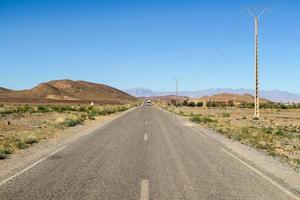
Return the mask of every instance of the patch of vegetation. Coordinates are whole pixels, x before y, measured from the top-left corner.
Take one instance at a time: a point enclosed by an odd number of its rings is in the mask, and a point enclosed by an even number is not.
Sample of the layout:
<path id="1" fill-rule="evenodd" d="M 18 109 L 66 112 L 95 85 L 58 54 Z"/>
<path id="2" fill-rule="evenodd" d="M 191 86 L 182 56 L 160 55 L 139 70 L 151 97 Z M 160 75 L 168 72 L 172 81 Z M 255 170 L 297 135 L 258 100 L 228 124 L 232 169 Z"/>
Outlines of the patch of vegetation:
<path id="1" fill-rule="evenodd" d="M 29 147 L 29 146 L 26 142 L 25 140 L 18 140 L 16 144 L 16 147 L 19 149 L 25 149 Z"/>
<path id="2" fill-rule="evenodd" d="M 78 119 L 70 118 L 66 118 L 64 122 L 63 123 L 65 126 L 70 127 L 75 127 L 77 125 L 82 124 L 83 121 L 81 119 L 77 118 Z"/>
<path id="3" fill-rule="evenodd" d="M 208 108 L 195 108 L 177 107 L 169 105 L 164 106 L 163 108 L 178 115 L 184 116 L 188 116 L 191 121 L 213 129 L 219 133 L 247 145 L 263 150 L 271 156 L 278 157 L 282 160 L 288 163 L 295 168 L 300 168 L 300 160 L 299 156 L 300 148 L 300 127 L 293 117 L 289 118 L 290 114 L 299 113 L 296 109 L 295 111 L 289 110 L 283 111 L 283 109 L 291 109 L 279 104 L 268 104 L 266 108 L 274 108 L 274 110 L 267 110 L 263 112 L 265 116 L 258 120 L 253 120 L 252 115 L 247 113 L 250 109 L 243 109 L 236 111 L 240 108 L 229 108 L 219 105 L 215 102 L 208 102 Z M 253 103 L 239 105 L 243 108 L 253 108 Z M 212 112 L 214 115 L 207 114 Z M 297 107 L 294 103 L 292 106 Z M 276 114 L 276 118 L 274 117 L 274 113 Z M 277 115 L 278 111 L 281 114 Z"/>
<path id="4" fill-rule="evenodd" d="M 230 113 L 223 112 L 221 115 L 221 117 L 225 118 L 229 118 L 231 116 Z"/>
<path id="5" fill-rule="evenodd" d="M 203 102 L 197 102 L 196 105 L 196 107 L 203 107 Z"/>
<path id="6" fill-rule="evenodd" d="M 140 104 L 140 102 L 135 104 L 119 105 L 107 105 L 103 106 L 97 105 L 92 106 L 88 105 L 15 105 L 4 105 L 0 106 L 0 116 L 4 123 L 2 124 L 0 131 L 3 131 L 0 136 L 0 159 L 5 159 L 17 149 L 25 149 L 29 147 L 43 139 L 45 139 L 51 134 L 61 129 L 77 126 L 78 124 L 82 124 L 86 120 L 95 120 L 97 116 L 107 115 L 128 110 L 129 109 Z M 43 113 L 58 113 L 51 115 Z M 12 119 L 14 123 L 9 123 Z M 38 119 L 40 115 L 42 119 Z"/>
<path id="7" fill-rule="evenodd" d="M 12 151 L 10 148 L 0 148 L 0 161 L 2 159 L 6 159 L 9 155 L 10 153 L 11 155 Z"/>
<path id="8" fill-rule="evenodd" d="M 188 102 L 188 105 L 187 106 L 191 107 L 195 107 L 195 102 Z"/>
<path id="9" fill-rule="evenodd" d="M 197 114 L 199 115 L 194 115 L 194 116 L 190 118 L 190 121 L 200 124 L 201 123 L 211 123 L 216 122 L 218 121 L 208 116 L 204 116 Z"/>
<path id="10" fill-rule="evenodd" d="M 38 143 L 38 141 L 37 137 L 31 136 L 29 137 L 27 137 L 24 142 L 27 144 L 30 144 L 31 145 L 35 143 Z"/>
<path id="11" fill-rule="evenodd" d="M 233 137 L 232 138 L 238 141 L 244 140 L 249 138 L 250 136 L 251 138 L 248 128 L 244 127 L 240 129 L 237 133 L 233 134 Z"/>

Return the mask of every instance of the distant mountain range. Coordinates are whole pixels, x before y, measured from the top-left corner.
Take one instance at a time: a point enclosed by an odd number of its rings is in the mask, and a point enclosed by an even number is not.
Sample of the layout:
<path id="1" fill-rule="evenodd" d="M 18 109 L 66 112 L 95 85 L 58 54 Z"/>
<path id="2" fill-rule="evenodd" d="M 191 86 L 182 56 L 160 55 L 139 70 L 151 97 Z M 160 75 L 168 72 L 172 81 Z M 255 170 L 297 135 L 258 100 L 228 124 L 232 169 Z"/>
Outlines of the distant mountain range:
<path id="1" fill-rule="evenodd" d="M 198 98 L 204 96 L 209 96 L 218 94 L 222 93 L 243 94 L 247 94 L 254 95 L 254 90 L 248 89 L 242 89 L 222 88 L 217 88 L 213 89 L 209 89 L 194 91 L 180 91 L 178 95 L 181 96 L 188 96 L 194 98 Z M 276 102 L 300 102 L 300 94 L 291 93 L 286 91 L 272 90 L 261 90 L 260 93 L 261 97 Z M 140 88 L 131 88 L 133 89 L 129 89 L 123 90 L 127 93 L 137 97 L 143 97 L 160 96 L 173 95 L 176 93 L 174 92 L 168 91 L 164 92 L 160 91 L 154 91 L 150 89 Z"/>

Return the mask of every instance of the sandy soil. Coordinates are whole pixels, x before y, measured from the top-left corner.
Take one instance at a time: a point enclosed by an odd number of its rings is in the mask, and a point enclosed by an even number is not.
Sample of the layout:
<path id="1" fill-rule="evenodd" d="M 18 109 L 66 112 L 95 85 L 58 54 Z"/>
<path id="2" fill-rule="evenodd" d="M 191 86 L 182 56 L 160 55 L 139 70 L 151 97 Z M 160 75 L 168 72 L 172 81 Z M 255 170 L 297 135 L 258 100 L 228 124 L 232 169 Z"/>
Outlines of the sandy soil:
<path id="1" fill-rule="evenodd" d="M 83 125 L 79 125 L 62 130 L 58 130 L 53 134 L 51 138 L 45 139 L 40 141 L 39 143 L 35 144 L 29 148 L 16 151 L 14 154 L 10 155 L 9 159 L 0 160 L 0 180 L 2 180 L 24 169 L 24 168 L 41 159 L 63 146 L 68 144 L 77 139 L 85 135 L 89 134 L 108 123 L 112 120 L 134 109 L 134 108 L 121 113 L 112 114 L 107 116 L 102 116 L 96 117 L 96 120 L 90 121 L 86 121 Z M 51 116 L 47 116 L 50 118 L 51 120 Z M 57 114 L 52 114 L 55 116 Z"/>

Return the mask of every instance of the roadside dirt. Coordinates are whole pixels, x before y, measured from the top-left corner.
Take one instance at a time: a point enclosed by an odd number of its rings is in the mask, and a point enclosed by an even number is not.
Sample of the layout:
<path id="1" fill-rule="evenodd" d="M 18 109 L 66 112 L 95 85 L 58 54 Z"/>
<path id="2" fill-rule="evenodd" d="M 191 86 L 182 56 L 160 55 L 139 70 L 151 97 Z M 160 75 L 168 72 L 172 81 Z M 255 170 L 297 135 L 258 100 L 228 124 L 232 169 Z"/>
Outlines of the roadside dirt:
<path id="1" fill-rule="evenodd" d="M 247 145 L 241 143 L 237 141 L 234 141 L 219 133 L 210 128 L 201 127 L 200 125 L 192 122 L 187 118 L 183 116 L 179 116 L 171 112 L 169 112 L 160 108 L 164 111 L 169 113 L 182 122 L 185 126 L 194 128 L 206 136 L 214 140 L 227 149 L 242 160 L 249 164 L 273 179 L 290 190 L 299 195 L 300 195 L 300 170 L 292 168 L 291 166 L 284 162 L 280 159 L 272 156 L 267 155 L 265 151 L 253 148 Z"/>
<path id="2" fill-rule="evenodd" d="M 71 143 L 77 139 L 81 137 L 89 134 L 108 123 L 112 120 L 134 109 L 134 108 L 121 113 L 117 113 L 106 116 L 100 116 L 96 117 L 96 120 L 90 121 L 86 121 L 83 125 L 79 125 L 62 130 L 56 132 L 54 136 L 45 140 L 42 140 L 38 143 L 29 148 L 16 151 L 14 154 L 10 155 L 9 159 L 0 160 L 0 180 L 3 180 L 13 175 L 22 170 L 33 163 L 45 157 L 51 153 L 55 151 L 61 147 Z"/>

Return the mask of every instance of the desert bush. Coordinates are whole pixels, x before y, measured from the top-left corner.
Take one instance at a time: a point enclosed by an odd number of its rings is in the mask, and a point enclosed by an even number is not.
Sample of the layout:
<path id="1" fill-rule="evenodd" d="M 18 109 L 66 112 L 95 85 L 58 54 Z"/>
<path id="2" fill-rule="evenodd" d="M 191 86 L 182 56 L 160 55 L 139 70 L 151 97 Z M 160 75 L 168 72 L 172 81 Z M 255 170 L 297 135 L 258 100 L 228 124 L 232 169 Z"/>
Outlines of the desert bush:
<path id="1" fill-rule="evenodd" d="M 194 116 L 190 118 L 190 121 L 197 123 L 209 123 L 216 122 L 218 121 L 208 116 L 196 115 L 194 115 Z"/>
<path id="2" fill-rule="evenodd" d="M 27 144 L 33 144 L 38 142 L 38 141 L 37 137 L 33 136 L 29 136 L 31 137 L 28 137 L 23 141 Z"/>
<path id="3" fill-rule="evenodd" d="M 2 159 L 6 159 L 7 157 L 7 155 L 3 149 L 0 149 L 0 161 Z"/>
<path id="4" fill-rule="evenodd" d="M 203 102 L 197 102 L 196 105 L 198 107 L 202 107 L 203 106 Z"/>
<path id="5" fill-rule="evenodd" d="M 253 103 L 241 103 L 241 104 L 237 106 L 240 108 L 254 108 L 255 104 Z"/>
<path id="6" fill-rule="evenodd" d="M 176 100 L 174 99 L 171 100 L 171 105 L 172 105 L 176 106 L 177 104 Z"/>
<path id="7" fill-rule="evenodd" d="M 0 111 L 0 114 L 6 115 L 7 114 L 11 114 L 15 113 L 15 111 L 10 109 L 2 109 L 4 110 Z"/>
<path id="8" fill-rule="evenodd" d="M 269 127 L 265 127 L 261 129 L 262 132 L 268 134 L 272 134 L 273 132 L 273 128 Z"/>
<path id="9" fill-rule="evenodd" d="M 285 134 L 285 132 L 281 129 L 276 130 L 274 131 L 274 135 L 279 136 L 284 136 Z"/>
<path id="10" fill-rule="evenodd" d="M 240 140 L 246 139 L 250 137 L 249 135 L 249 131 L 248 128 L 244 127 L 242 128 L 238 131 L 238 132 L 233 135 L 233 139 L 237 140 L 238 141 L 242 141 Z"/>
<path id="11" fill-rule="evenodd" d="M 230 113 L 223 112 L 221 115 L 223 118 L 227 118 L 231 116 Z"/>
<path id="12" fill-rule="evenodd" d="M 20 149 L 24 149 L 28 148 L 28 146 L 30 145 L 26 144 L 25 140 L 23 140 L 19 139 L 16 143 L 16 147 Z"/>
<path id="13" fill-rule="evenodd" d="M 77 125 L 82 124 L 83 121 L 79 118 L 66 118 L 64 122 L 64 125 L 68 127 L 73 127 Z"/>
<path id="14" fill-rule="evenodd" d="M 186 100 L 185 99 L 182 103 L 182 106 L 187 106 L 188 105 L 188 101 Z"/>
<path id="15" fill-rule="evenodd" d="M 31 106 L 27 105 L 20 105 L 22 106 L 18 106 L 16 109 L 16 112 L 19 113 L 33 112 L 33 108 Z"/>
<path id="16" fill-rule="evenodd" d="M 10 153 L 11 154 L 13 152 L 11 148 L 7 147 L 0 147 L 0 161 L 2 159 L 6 159 Z"/>
<path id="17" fill-rule="evenodd" d="M 37 107 L 36 111 L 40 113 L 44 113 L 52 111 L 49 109 L 49 106 L 40 105 L 38 106 Z"/>
<path id="18" fill-rule="evenodd" d="M 191 107 L 195 107 L 195 102 L 188 102 L 188 106 Z"/>
<path id="19" fill-rule="evenodd" d="M 216 107 L 218 105 L 213 101 L 208 101 L 206 104 L 207 107 Z"/>

